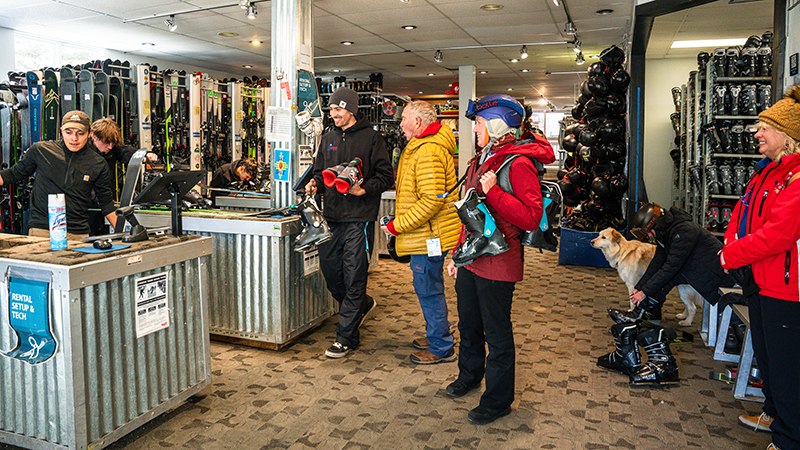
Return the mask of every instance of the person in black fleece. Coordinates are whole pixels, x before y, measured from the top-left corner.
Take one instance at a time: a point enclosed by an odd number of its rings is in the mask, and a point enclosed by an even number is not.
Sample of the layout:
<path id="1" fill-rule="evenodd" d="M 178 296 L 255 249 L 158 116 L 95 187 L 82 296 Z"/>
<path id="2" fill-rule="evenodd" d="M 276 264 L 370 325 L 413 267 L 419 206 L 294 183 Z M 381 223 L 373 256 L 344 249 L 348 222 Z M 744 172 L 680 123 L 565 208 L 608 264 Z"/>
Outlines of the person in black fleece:
<path id="1" fill-rule="evenodd" d="M 324 353 L 331 358 L 341 358 L 358 347 L 360 339 L 359 327 L 366 316 L 376 305 L 375 300 L 366 294 L 367 272 L 369 259 L 368 246 L 377 216 L 382 192 L 392 187 L 394 180 L 393 170 L 383 137 L 372 129 L 370 122 L 358 113 L 358 94 L 349 88 L 340 88 L 332 94 L 329 101 L 330 113 L 336 128 L 322 137 L 314 162 L 314 177 L 304 188 L 309 195 L 324 194 L 323 214 L 333 234 L 332 239 L 319 245 L 320 265 L 329 290 L 340 306 L 335 343 Z M 335 187 L 326 188 L 322 174 L 323 170 L 353 161 L 357 156 L 362 162 L 361 171 L 363 181 L 353 184 L 346 194 L 339 193 Z"/>

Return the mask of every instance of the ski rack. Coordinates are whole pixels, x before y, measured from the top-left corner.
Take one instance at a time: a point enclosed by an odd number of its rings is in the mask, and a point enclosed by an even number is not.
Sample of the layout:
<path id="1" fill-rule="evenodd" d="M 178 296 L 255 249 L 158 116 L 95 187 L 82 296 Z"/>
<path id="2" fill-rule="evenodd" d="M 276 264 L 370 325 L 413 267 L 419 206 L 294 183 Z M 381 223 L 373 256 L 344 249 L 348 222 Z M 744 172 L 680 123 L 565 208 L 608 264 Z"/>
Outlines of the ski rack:
<path id="1" fill-rule="evenodd" d="M 151 118 L 150 91 L 150 66 L 147 64 L 138 64 L 136 68 L 134 81 L 136 86 L 139 132 L 139 148 L 144 148 L 152 152 L 152 142 L 151 129 L 152 125 Z"/>
<path id="2" fill-rule="evenodd" d="M 242 122 L 244 117 L 243 106 L 243 86 L 241 82 L 228 82 L 231 99 L 232 120 L 231 129 L 231 138 L 232 160 L 242 159 Z"/>
<path id="3" fill-rule="evenodd" d="M 190 163 L 192 170 L 201 170 L 202 166 L 201 139 L 201 107 L 200 103 L 201 99 L 201 74 L 187 74 L 187 87 L 189 90 L 189 106 L 190 112 L 189 116 L 190 134 L 190 148 L 191 150 Z"/>

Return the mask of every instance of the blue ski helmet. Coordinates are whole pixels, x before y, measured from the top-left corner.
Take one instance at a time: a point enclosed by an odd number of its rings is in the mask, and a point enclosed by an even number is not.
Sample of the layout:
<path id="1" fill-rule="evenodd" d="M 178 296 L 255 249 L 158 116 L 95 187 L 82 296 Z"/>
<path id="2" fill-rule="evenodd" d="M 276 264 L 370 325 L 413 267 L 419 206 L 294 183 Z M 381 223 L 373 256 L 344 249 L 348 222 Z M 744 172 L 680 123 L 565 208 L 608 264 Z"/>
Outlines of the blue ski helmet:
<path id="1" fill-rule="evenodd" d="M 523 107 L 513 97 L 503 94 L 492 94 L 475 101 L 470 100 L 465 117 L 474 121 L 476 116 L 480 116 L 487 120 L 496 119 L 501 119 L 509 128 L 519 128 L 525 115 Z"/>

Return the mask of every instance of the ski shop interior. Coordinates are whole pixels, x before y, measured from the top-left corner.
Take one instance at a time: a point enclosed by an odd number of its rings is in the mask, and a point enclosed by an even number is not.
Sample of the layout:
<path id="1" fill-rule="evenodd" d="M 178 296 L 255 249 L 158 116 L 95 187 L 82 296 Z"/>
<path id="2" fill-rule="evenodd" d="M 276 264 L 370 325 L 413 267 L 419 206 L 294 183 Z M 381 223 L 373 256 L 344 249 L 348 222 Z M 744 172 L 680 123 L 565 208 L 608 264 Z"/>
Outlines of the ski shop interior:
<path id="1" fill-rule="evenodd" d="M 722 180 L 744 176 L 758 157 L 753 127 L 758 115 L 798 81 L 800 10 L 797 0 L 399 0 L 36 0 L 26 4 L 4 0 L 0 9 L 0 127 L 3 169 L 14 165 L 34 142 L 59 139 L 59 119 L 72 108 L 116 120 L 126 145 L 148 150 L 127 165 L 117 163 L 112 181 L 120 214 L 131 228 L 109 230 L 114 246 L 95 252 L 91 241 L 69 241 L 67 250 L 51 250 L 49 239 L 24 236 L 31 183 L 2 186 L 0 256 L 0 448 L 73 449 L 127 448 L 258 449 L 581 449 L 766 448 L 771 437 L 737 425 L 737 416 L 760 413 L 763 398 L 747 335 L 730 337 L 731 311 L 703 302 L 693 321 L 678 323 L 683 307 L 674 291 L 665 306 L 663 322 L 679 331 L 673 346 L 681 381 L 669 387 L 630 388 L 626 379 L 596 366 L 597 357 L 613 348 L 607 308 L 628 308 L 628 288 L 589 241 L 607 226 L 625 231 L 640 201 L 678 206 L 718 237 L 743 186 Z M 525 278 L 517 287 L 512 316 L 517 349 L 516 396 L 512 414 L 485 427 L 474 425 L 465 418 L 479 395 L 450 399 L 443 389 L 456 378 L 457 364 L 414 365 L 407 358 L 424 327 L 408 266 L 389 258 L 384 233 L 375 227 L 368 290 L 379 306 L 362 328 L 362 345 L 344 360 L 330 360 L 322 354 L 335 333 L 337 305 L 324 285 L 317 250 L 295 251 L 292 244 L 304 228 L 295 206 L 303 199 L 295 190 L 313 159 L 320 134 L 330 129 L 328 97 L 342 85 L 359 92 L 359 109 L 384 137 L 395 163 L 407 142 L 399 125 L 404 104 L 421 98 L 435 105 L 438 120 L 453 129 L 458 145 L 456 168 L 462 174 L 476 151 L 472 123 L 459 107 L 488 94 L 508 94 L 525 106 L 530 126 L 544 134 L 558 156 L 544 176 L 560 188 L 570 168 L 579 164 L 602 180 L 602 195 L 590 176 L 576 192 L 559 191 L 552 219 L 561 243 L 555 251 L 525 250 Z M 12 322 L 35 310 L 10 294 L 22 282 L 43 283 L 43 322 L 24 332 Z M 255 157 L 259 175 L 213 193 L 208 183 L 222 164 Z M 589 150 L 575 124 L 589 116 L 616 123 L 613 143 Z M 453 279 L 445 276 L 447 305 L 456 340 L 458 319 Z M 726 149 L 713 149 L 702 128 L 712 122 L 726 133 Z M 751 99 L 738 111 L 710 99 L 737 95 Z M 379 216 L 394 215 L 394 191 L 383 193 Z M 589 79 L 614 65 L 601 87 Z M 625 61 L 608 63 L 601 57 L 618 50 Z M 200 195 L 179 199 L 189 189 Z"/>

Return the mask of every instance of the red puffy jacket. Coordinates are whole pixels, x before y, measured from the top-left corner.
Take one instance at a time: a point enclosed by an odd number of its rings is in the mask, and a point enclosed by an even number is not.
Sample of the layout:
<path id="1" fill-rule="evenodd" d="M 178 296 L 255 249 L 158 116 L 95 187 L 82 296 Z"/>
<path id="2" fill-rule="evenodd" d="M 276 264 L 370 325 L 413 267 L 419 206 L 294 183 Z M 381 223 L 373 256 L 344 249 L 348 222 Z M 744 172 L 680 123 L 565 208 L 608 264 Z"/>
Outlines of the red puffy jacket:
<path id="1" fill-rule="evenodd" d="M 515 154 L 523 155 L 529 157 L 515 159 L 510 165 L 510 180 L 514 194 L 505 193 L 498 184 L 485 193 L 487 207 L 510 247 L 508 251 L 498 255 L 481 257 L 465 267 L 480 277 L 491 280 L 517 282 L 523 280 L 523 252 L 519 237 L 520 229 L 533 230 L 539 225 L 544 210 L 537 172 L 530 158 L 536 159 L 544 164 L 552 163 L 555 159 L 553 148 L 543 136 L 535 135 L 533 142 L 522 143 L 515 141 L 493 148 L 491 156 L 478 168 L 476 161 L 469 167 L 466 188 L 475 187 L 478 192 L 482 194 L 482 187 L 479 181 L 480 176 L 490 170 L 497 171 L 507 156 Z M 462 226 L 462 234 L 459 241 L 459 245 L 465 240 L 465 234 Z"/>
<path id="2" fill-rule="evenodd" d="M 745 194 L 735 206 L 730 223 L 725 234 L 725 246 L 720 255 L 722 268 L 731 269 L 751 264 L 755 282 L 759 286 L 762 295 L 795 302 L 799 301 L 799 278 L 798 249 L 800 245 L 800 180 L 791 180 L 794 175 L 800 173 L 800 153 L 782 157 L 780 162 L 765 160 L 758 164 L 765 168 L 750 181 Z"/>

